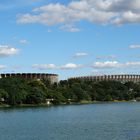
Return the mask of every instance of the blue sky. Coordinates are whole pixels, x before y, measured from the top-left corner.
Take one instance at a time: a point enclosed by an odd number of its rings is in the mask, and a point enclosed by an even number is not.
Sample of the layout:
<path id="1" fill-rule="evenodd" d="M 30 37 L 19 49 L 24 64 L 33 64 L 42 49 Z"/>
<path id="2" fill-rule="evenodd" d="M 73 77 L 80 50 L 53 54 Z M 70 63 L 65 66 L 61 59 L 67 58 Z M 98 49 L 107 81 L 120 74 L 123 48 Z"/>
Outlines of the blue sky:
<path id="1" fill-rule="evenodd" d="M 59 74 L 61 80 L 76 76 L 112 74 L 140 74 L 140 7 L 140 0 L 71 0 L 13 0 L 0 0 L 0 73 L 21 72 L 29 72 L 52 73 Z"/>

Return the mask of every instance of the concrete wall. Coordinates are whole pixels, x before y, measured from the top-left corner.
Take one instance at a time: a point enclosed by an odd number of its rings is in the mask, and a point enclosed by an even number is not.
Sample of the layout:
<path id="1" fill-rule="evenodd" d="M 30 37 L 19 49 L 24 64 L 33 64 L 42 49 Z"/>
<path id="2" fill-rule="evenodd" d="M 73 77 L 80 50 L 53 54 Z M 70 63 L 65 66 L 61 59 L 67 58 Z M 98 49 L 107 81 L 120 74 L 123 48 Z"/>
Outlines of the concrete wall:
<path id="1" fill-rule="evenodd" d="M 69 79 L 74 79 L 88 81 L 115 81 L 128 82 L 126 81 L 140 82 L 140 75 L 104 75 L 100 76 L 90 76 L 76 77 L 71 78 Z"/>
<path id="2" fill-rule="evenodd" d="M 13 77 L 19 77 L 27 79 L 46 79 L 50 80 L 51 83 L 56 83 L 54 82 L 58 83 L 58 75 L 57 74 L 53 74 L 39 73 L 7 73 L 5 74 L 0 74 L 0 78 L 9 78 L 7 77 L 13 78 L 11 77 L 15 78 Z"/>

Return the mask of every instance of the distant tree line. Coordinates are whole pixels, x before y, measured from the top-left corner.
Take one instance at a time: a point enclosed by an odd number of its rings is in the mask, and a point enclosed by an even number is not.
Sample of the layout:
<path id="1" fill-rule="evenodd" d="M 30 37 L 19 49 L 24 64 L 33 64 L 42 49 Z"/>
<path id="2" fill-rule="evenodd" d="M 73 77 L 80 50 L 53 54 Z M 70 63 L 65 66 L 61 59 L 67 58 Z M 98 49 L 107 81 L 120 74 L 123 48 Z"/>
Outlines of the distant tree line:
<path id="1" fill-rule="evenodd" d="M 119 100 L 119 101 L 126 100 L 128 101 L 134 99 L 140 100 L 140 83 L 128 82 L 124 83 L 117 81 L 104 81 L 96 82 L 92 81 L 72 80 L 65 80 L 61 81 L 58 83 L 51 84 L 48 80 L 45 79 L 41 80 L 30 80 L 19 78 L 3 78 L 1 79 L 0 80 L 0 104 L 16 105 L 25 104 L 37 104 L 46 103 L 46 99 L 52 99 L 52 103 L 55 104 L 74 102 L 79 102 L 83 100 L 92 101 L 110 101 Z"/>

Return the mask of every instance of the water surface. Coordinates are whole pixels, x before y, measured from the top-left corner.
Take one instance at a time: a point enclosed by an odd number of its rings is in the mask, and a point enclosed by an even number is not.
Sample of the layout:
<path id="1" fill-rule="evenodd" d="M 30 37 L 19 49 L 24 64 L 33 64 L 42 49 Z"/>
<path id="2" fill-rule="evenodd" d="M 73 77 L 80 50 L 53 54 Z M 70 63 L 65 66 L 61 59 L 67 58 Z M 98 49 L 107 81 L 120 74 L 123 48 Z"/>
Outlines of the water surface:
<path id="1" fill-rule="evenodd" d="M 62 106 L 31 108 L 27 108 L 5 109 L 0 109 L 0 140 L 140 140 L 140 102 L 135 103 L 129 102 L 131 103 L 104 103 L 100 104 L 82 105 L 72 105 Z"/>

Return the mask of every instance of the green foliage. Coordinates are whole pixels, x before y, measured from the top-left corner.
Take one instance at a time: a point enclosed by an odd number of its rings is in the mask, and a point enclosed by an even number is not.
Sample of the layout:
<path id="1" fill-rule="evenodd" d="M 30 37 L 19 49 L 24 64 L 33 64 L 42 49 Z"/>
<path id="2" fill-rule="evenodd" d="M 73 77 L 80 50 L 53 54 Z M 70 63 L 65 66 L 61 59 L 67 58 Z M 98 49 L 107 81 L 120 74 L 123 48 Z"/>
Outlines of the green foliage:
<path id="1" fill-rule="evenodd" d="M 39 88 L 37 87 L 33 87 L 32 89 L 31 87 L 27 95 L 26 99 L 26 103 L 29 104 L 39 104 L 45 102 L 45 95 L 43 91 Z"/>
<path id="2" fill-rule="evenodd" d="M 93 101 L 104 101 L 123 100 L 127 100 L 138 99 L 139 101 L 140 95 L 140 83 L 128 82 L 124 83 L 115 81 L 102 81 L 100 82 L 90 81 L 74 80 L 76 79 L 60 81 L 59 83 L 51 84 L 50 81 L 44 79 L 42 80 L 30 80 L 19 78 L 2 78 L 4 79 L 0 79 L 0 102 L 2 98 L 4 103 L 11 105 L 30 104 L 38 104 L 45 103 L 48 98 L 53 104 L 57 104 L 70 102 Z"/>
<path id="3" fill-rule="evenodd" d="M 9 95 L 8 94 L 4 89 L 0 89 L 0 101 L 4 100 L 3 101 L 3 102 L 7 102 L 8 97 Z"/>

